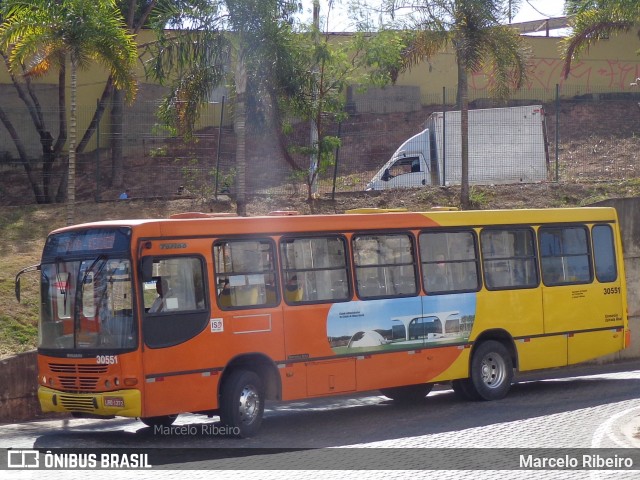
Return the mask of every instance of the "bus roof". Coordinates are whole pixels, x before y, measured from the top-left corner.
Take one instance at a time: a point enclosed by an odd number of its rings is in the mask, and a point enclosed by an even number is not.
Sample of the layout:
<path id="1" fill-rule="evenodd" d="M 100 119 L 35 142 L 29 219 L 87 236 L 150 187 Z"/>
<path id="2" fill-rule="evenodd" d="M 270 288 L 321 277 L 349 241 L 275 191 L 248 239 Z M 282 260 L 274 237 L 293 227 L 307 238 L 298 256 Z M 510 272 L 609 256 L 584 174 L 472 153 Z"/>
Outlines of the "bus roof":
<path id="1" fill-rule="evenodd" d="M 212 217 L 197 216 L 193 218 L 114 220 L 86 223 L 58 229 L 51 233 L 98 227 L 131 227 L 137 237 L 157 236 L 230 235 L 239 235 L 296 232 L 405 229 L 443 226 L 443 227 L 529 224 L 583 222 L 616 222 L 617 218 L 615 209 L 610 207 L 578 207 L 574 208 L 498 210 L 446 211 L 367 213 L 320 215 L 288 215 L 245 217 L 216 216 Z"/>

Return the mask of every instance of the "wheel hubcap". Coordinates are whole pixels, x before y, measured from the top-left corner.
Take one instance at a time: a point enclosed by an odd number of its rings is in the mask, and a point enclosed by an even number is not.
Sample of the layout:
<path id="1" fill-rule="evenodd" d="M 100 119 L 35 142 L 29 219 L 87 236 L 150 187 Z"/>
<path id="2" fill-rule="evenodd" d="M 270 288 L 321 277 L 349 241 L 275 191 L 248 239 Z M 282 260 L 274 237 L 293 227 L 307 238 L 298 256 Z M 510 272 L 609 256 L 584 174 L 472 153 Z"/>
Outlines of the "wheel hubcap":
<path id="1" fill-rule="evenodd" d="M 506 374 L 506 366 L 504 361 L 501 356 L 493 354 L 488 354 L 483 359 L 481 369 L 482 380 L 487 387 L 492 388 L 498 388 L 504 381 Z"/>
<path id="2" fill-rule="evenodd" d="M 260 398 L 257 391 L 253 385 L 246 385 L 241 392 L 239 400 L 239 412 L 242 423 L 249 424 L 258 416 L 260 405 Z"/>

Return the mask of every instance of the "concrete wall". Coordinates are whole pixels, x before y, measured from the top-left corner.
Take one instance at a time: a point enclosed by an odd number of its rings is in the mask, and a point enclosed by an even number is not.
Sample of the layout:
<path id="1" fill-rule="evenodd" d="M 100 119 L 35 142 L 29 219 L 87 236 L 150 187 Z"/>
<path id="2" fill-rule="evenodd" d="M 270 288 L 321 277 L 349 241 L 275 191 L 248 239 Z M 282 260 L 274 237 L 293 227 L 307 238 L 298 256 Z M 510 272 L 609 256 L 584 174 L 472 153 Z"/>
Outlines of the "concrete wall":
<path id="1" fill-rule="evenodd" d="M 4 359 L 0 361 L 0 422 L 14 422 L 33 418 L 41 415 L 40 409 L 37 399 L 37 364 L 35 351 L 31 351 Z"/>

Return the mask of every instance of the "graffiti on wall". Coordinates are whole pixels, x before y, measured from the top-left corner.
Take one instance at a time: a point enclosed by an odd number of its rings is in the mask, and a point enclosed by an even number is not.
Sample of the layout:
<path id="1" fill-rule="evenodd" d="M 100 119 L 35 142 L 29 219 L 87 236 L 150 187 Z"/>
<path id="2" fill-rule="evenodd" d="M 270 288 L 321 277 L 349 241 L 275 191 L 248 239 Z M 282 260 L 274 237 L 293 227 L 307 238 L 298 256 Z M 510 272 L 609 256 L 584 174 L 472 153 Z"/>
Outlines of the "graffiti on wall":
<path id="1" fill-rule="evenodd" d="M 532 60 L 532 66 L 524 90 L 535 90 L 544 89 L 550 93 L 554 91 L 556 83 L 561 86 L 566 85 L 579 86 L 580 90 L 585 93 L 596 91 L 637 91 L 637 87 L 633 85 L 640 76 L 640 62 L 621 61 L 615 60 L 577 61 L 573 63 L 569 76 L 565 79 L 562 74 L 564 63 L 561 59 L 547 58 L 536 58 Z M 481 72 L 471 76 L 469 80 L 469 89 L 485 90 L 491 87 L 492 78 Z"/>

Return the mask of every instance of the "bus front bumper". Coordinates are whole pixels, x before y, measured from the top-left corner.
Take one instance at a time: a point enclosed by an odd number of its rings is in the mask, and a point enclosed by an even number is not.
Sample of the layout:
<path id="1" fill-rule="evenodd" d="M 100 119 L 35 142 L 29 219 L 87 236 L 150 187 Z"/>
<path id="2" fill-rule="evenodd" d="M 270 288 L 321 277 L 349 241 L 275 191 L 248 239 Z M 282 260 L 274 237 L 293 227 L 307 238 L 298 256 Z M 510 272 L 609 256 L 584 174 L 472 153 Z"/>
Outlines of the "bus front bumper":
<path id="1" fill-rule="evenodd" d="M 88 394 L 67 393 L 41 386 L 38 390 L 38 398 L 43 412 L 71 412 L 108 417 L 112 416 L 141 417 L 141 391 L 133 389 Z"/>

